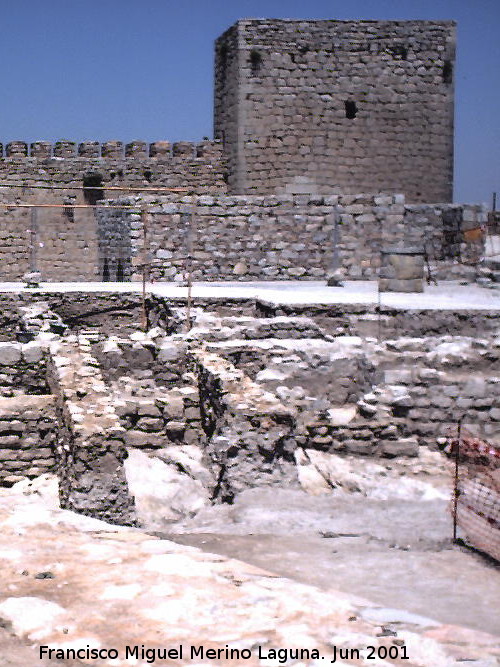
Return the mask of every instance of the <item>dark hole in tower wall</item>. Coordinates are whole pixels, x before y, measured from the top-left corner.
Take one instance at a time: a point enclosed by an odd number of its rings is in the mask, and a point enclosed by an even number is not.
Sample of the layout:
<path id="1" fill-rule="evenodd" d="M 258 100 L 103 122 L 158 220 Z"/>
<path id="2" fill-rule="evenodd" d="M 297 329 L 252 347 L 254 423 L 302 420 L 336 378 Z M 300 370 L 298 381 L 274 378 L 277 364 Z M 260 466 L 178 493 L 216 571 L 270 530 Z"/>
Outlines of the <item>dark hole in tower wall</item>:
<path id="1" fill-rule="evenodd" d="M 255 76 L 259 73 L 261 68 L 262 62 L 262 56 L 260 52 L 255 49 L 251 49 L 249 60 L 251 67 L 251 74 Z"/>
<path id="2" fill-rule="evenodd" d="M 450 60 L 446 60 L 443 66 L 443 70 L 442 74 L 444 83 L 448 84 L 452 83 L 453 79 L 453 65 Z"/>
<path id="3" fill-rule="evenodd" d="M 356 117 L 358 110 L 357 106 L 355 102 L 351 100 L 346 100 L 344 104 L 345 104 L 345 117 L 348 119 L 352 119 L 356 118 Z"/>
<path id="4" fill-rule="evenodd" d="M 387 48 L 387 52 L 391 54 L 395 59 L 407 60 L 408 55 L 408 51 L 407 47 L 403 44 L 394 44 Z"/>

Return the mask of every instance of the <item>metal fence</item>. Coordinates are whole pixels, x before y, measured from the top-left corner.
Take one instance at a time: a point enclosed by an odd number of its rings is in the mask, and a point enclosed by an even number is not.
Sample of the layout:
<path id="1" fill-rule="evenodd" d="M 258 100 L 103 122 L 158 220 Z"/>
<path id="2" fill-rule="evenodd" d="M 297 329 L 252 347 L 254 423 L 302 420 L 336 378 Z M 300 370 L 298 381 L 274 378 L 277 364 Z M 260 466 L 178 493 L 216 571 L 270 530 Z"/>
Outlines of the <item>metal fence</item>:
<path id="1" fill-rule="evenodd" d="M 455 461 L 454 489 L 452 506 L 454 541 L 458 539 L 458 528 L 464 533 L 466 542 L 500 562 L 500 448 L 473 434 L 459 422 L 454 436 L 450 436 L 450 452 Z"/>

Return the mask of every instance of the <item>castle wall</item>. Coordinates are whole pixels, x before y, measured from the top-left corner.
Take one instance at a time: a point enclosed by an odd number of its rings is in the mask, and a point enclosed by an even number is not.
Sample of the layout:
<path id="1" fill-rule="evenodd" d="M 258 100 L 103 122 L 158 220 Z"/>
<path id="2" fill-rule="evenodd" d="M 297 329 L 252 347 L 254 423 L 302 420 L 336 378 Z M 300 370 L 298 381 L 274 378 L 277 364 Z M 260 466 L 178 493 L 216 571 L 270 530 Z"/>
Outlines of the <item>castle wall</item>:
<path id="1" fill-rule="evenodd" d="M 35 269 L 41 272 L 44 281 L 91 281 L 99 279 L 99 257 L 98 233 L 93 209 L 67 207 L 63 208 L 34 208 L 0 208 L 0 281 L 20 281 L 25 273 Z"/>
<path id="2" fill-rule="evenodd" d="M 380 192 L 403 192 L 410 203 L 451 201 L 453 170 L 453 121 L 455 28 L 453 22 L 417 21 L 305 21 L 252 19 L 239 21 L 216 41 L 215 137 L 223 142 L 229 166 L 229 182 L 231 193 L 245 194 L 329 192 L 333 193 Z"/>
<path id="3" fill-rule="evenodd" d="M 125 146 L 120 142 L 84 142 L 77 145 L 73 142 L 58 142 L 53 145 L 48 142 L 34 142 L 29 146 L 24 142 L 11 142 L 4 147 L 0 145 L 0 184 L 45 185 L 67 186 L 68 190 L 63 189 L 52 191 L 0 187 L 0 201 L 10 202 L 19 200 L 37 203 L 66 202 L 68 196 L 73 196 L 76 203 L 84 203 L 83 191 L 84 179 L 89 176 L 101 176 L 103 192 L 96 191 L 92 194 L 101 198 L 106 197 L 106 187 L 135 187 L 139 188 L 158 187 L 187 188 L 196 192 L 226 193 L 226 169 L 220 146 L 217 142 L 206 141 L 198 143 L 186 142 L 171 143 L 162 141 L 147 145 L 143 142 L 133 142 Z"/>
<path id="4" fill-rule="evenodd" d="M 472 205 L 405 206 L 404 195 L 359 194 L 355 195 L 292 195 L 260 196 L 204 196 L 174 200 L 170 197 L 139 197 L 117 200 L 123 204 L 148 205 L 146 237 L 143 228 L 144 219 L 139 212 L 124 210 L 122 217 L 111 216 L 118 227 L 113 233 L 117 237 L 130 237 L 132 279 L 139 279 L 144 258 L 144 241 L 145 237 L 151 279 L 167 281 L 186 273 L 190 254 L 193 280 L 322 280 L 333 267 L 334 225 L 337 216 L 339 261 L 348 279 L 372 279 L 378 277 L 381 248 L 393 245 L 428 245 L 429 258 L 440 267 L 439 279 L 462 278 L 474 279 L 475 267 L 459 264 L 456 248 L 465 256 L 464 229 L 477 227 L 485 221 L 483 207 Z M 451 238 L 446 232 L 447 219 L 451 214 L 456 225 Z M 102 209 L 101 214 L 108 217 L 107 209 Z"/>
<path id="5" fill-rule="evenodd" d="M 404 195 L 367 194 L 349 195 L 202 196 L 138 195 L 108 201 L 112 205 L 93 208 L 37 208 L 34 226 L 32 208 L 3 208 L 0 217 L 0 280 L 20 280 L 27 269 L 35 268 L 41 271 L 43 281 L 139 280 L 142 275 L 144 240 L 150 276 L 153 280 L 169 281 L 186 273 L 190 256 L 193 280 L 322 280 L 333 267 L 333 256 L 335 217 L 338 222 L 338 259 L 348 279 L 373 279 L 378 276 L 381 250 L 388 246 L 426 246 L 437 279 L 475 279 L 476 264 L 483 251 L 483 237 L 473 244 L 465 242 L 465 229 L 478 229 L 487 220 L 483 207 L 474 205 L 405 205 Z"/>
<path id="6" fill-rule="evenodd" d="M 194 280 L 323 280 L 332 267 L 333 255 L 334 219 L 338 215 L 340 230 L 339 252 L 342 264 L 351 279 L 375 277 L 378 271 L 380 250 L 385 228 L 392 242 L 404 234 L 404 198 L 400 196 L 361 195 L 353 196 L 315 196 L 303 195 L 210 197 L 184 198 L 175 201 L 168 197 L 138 197 L 120 202 L 150 203 L 146 233 L 147 254 L 150 260 L 150 276 L 155 280 L 169 280 L 186 274 L 188 266 L 187 256 L 191 254 L 191 271 Z M 143 219 L 139 213 L 125 212 L 120 223 L 130 228 L 133 279 L 139 279 L 144 255 L 144 240 Z"/>

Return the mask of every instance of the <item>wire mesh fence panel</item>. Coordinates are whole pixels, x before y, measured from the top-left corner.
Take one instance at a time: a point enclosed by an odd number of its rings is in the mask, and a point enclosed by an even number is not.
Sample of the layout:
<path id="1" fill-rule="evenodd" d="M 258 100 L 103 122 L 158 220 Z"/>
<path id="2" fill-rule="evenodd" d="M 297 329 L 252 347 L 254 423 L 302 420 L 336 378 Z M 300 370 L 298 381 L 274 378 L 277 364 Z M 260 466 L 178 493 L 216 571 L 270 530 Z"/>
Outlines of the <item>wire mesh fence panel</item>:
<path id="1" fill-rule="evenodd" d="M 39 274 L 39 282 L 130 281 L 134 270 L 132 259 L 138 248 L 134 251 L 132 239 L 134 232 L 131 211 L 122 207 L 74 205 L 37 206 L 31 205 L 11 205 L 0 208 L 0 282 L 22 281 L 27 274 Z M 142 256 L 136 267 L 142 272 L 144 261 Z"/>
<path id="2" fill-rule="evenodd" d="M 500 562 L 500 447 L 476 436 L 466 429 L 459 429 L 456 436 L 451 439 L 451 450 L 456 462 L 456 472 L 452 508 L 455 524 L 464 532 L 467 542 Z"/>

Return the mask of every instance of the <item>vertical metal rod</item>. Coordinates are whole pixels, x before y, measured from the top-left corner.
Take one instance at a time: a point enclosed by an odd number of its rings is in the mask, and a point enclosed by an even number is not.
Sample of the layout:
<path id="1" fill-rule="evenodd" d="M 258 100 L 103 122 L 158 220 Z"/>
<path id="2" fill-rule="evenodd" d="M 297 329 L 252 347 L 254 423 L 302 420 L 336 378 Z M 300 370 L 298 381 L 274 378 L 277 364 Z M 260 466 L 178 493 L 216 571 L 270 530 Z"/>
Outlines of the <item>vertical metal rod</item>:
<path id="1" fill-rule="evenodd" d="M 37 208 L 31 208 L 30 235 L 30 272 L 37 272 L 37 256 L 38 234 Z"/>
<path id="2" fill-rule="evenodd" d="M 497 195 L 497 193 L 493 191 L 492 211 L 494 212 L 496 211 Z"/>
<path id="3" fill-rule="evenodd" d="M 380 344 L 381 340 L 381 303 L 380 280 L 380 276 L 382 264 L 382 251 L 384 242 L 383 235 L 383 225 L 382 216 L 379 219 L 379 246 L 378 250 L 379 256 L 379 261 L 378 272 L 376 276 L 377 282 L 377 307 L 378 311 L 377 326 L 377 340 Z"/>
<path id="4" fill-rule="evenodd" d="M 339 251 L 338 247 L 339 241 L 339 220 L 338 205 L 335 205 L 334 210 L 333 216 L 334 220 L 333 233 L 333 242 L 332 265 L 332 271 L 335 272 L 339 267 Z"/>
<path id="5" fill-rule="evenodd" d="M 459 490 L 458 486 L 459 478 L 459 461 L 460 451 L 461 429 L 462 418 L 460 418 L 457 423 L 457 443 L 455 453 L 455 462 L 454 485 L 453 520 L 453 542 L 456 543 L 457 539 L 457 516 L 458 502 Z"/>
<path id="6" fill-rule="evenodd" d="M 146 285 L 147 263 L 148 258 L 147 255 L 147 209 L 145 205 L 141 208 L 141 216 L 143 232 L 143 251 L 142 274 L 142 297 L 141 320 L 141 327 L 145 332 L 147 329 L 146 294 Z"/>
<path id="7" fill-rule="evenodd" d="M 380 344 L 381 340 L 381 299 L 380 284 L 378 279 L 377 281 L 377 285 L 378 305 L 378 318 L 377 322 L 378 328 L 377 335 L 377 339 Z"/>
<path id="8" fill-rule="evenodd" d="M 192 325 L 191 320 L 192 296 L 192 265 L 193 243 L 193 235 L 195 227 L 195 209 L 196 205 L 195 196 L 193 193 L 191 203 L 191 213 L 189 219 L 187 233 L 187 299 L 186 322 L 187 331 L 190 331 Z"/>

